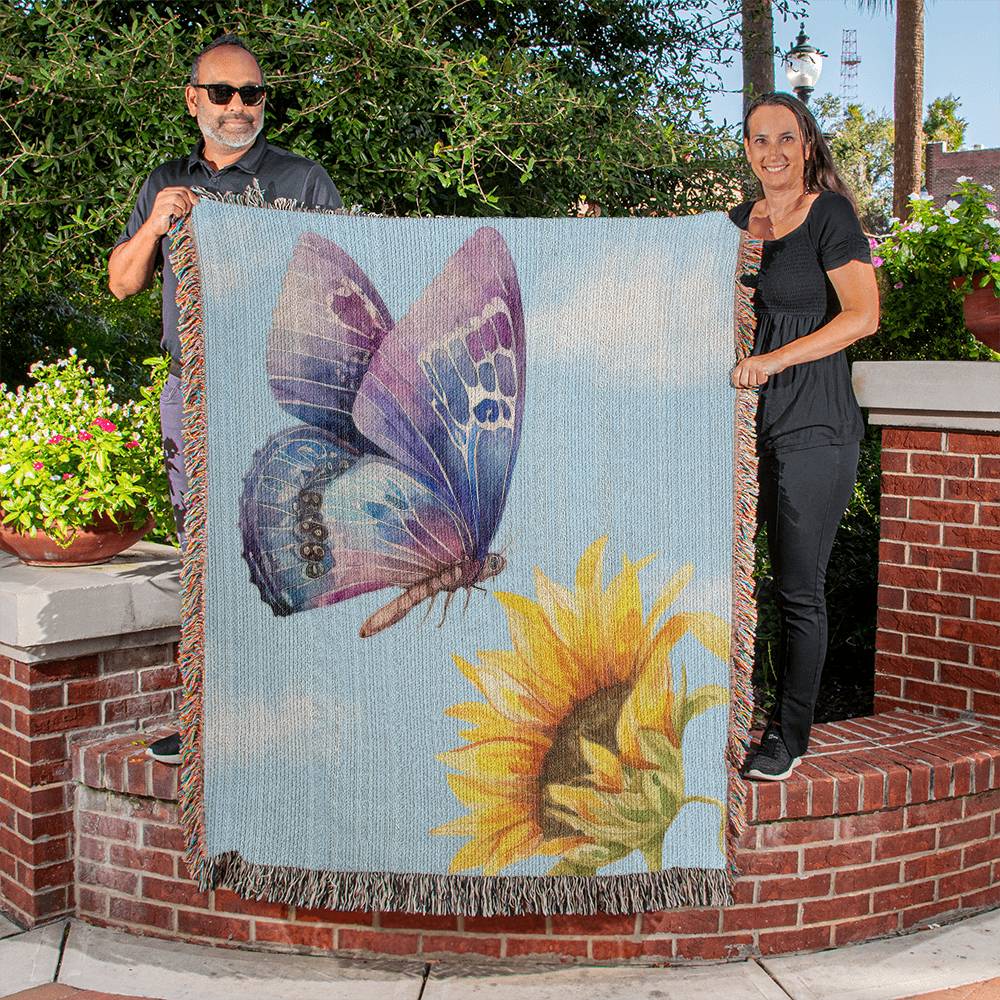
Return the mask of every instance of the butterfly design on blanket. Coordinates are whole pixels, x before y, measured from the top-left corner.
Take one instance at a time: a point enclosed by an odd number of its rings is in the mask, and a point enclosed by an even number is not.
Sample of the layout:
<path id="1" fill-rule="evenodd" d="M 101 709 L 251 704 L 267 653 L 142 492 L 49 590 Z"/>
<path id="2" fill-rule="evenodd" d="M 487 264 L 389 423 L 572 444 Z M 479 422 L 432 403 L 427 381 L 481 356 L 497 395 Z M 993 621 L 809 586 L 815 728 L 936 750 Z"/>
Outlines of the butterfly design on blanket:
<path id="1" fill-rule="evenodd" d="M 257 451 L 244 481 L 239 513 L 244 558 L 262 598 L 278 616 L 319 608 L 390 586 L 403 590 L 361 624 L 360 635 L 366 638 L 396 623 L 421 602 L 446 592 L 445 613 L 458 590 L 466 588 L 466 607 L 472 588 L 500 573 L 507 563 L 502 553 L 489 551 L 503 512 L 518 449 L 525 391 L 525 335 L 520 289 L 511 254 L 497 229 L 481 226 L 456 251 L 399 322 L 394 322 L 379 293 L 352 257 L 334 242 L 309 231 L 296 244 L 272 318 L 266 361 L 270 386 L 279 407 L 302 423 L 276 433 Z"/>

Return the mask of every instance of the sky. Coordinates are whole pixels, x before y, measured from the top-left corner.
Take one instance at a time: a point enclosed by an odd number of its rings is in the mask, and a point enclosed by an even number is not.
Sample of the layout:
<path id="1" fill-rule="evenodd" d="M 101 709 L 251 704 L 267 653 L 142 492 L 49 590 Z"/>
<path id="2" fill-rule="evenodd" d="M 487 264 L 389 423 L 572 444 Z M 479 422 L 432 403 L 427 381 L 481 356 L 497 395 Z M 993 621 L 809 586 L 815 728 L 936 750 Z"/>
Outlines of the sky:
<path id="1" fill-rule="evenodd" d="M 965 145 L 980 144 L 988 148 L 1000 146 L 1000 0 L 925 0 L 925 57 L 924 108 L 933 99 L 950 93 L 961 98 L 960 115 L 968 120 Z M 892 15 L 861 13 L 857 0 L 812 0 L 807 11 L 806 32 L 813 45 L 829 54 L 814 94 L 840 93 L 840 63 L 843 28 L 854 28 L 857 32 L 857 100 L 867 108 L 881 109 L 892 116 L 894 21 Z M 718 95 L 710 106 L 715 121 L 737 122 L 741 114 L 741 66 L 738 59 L 722 72 L 726 87 L 735 92 Z M 783 22 L 776 16 L 774 29 L 775 43 L 784 52 L 792 46 L 799 29 L 798 23 Z M 790 89 L 780 62 L 776 59 L 775 80 L 777 89 Z"/>

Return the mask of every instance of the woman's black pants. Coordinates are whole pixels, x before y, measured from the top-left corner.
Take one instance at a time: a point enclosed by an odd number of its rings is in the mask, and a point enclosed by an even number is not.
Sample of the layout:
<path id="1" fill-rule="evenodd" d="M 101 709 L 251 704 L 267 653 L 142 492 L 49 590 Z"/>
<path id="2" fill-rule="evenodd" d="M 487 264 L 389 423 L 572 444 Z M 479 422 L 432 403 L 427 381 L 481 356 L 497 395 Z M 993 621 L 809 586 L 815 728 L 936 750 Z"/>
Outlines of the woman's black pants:
<path id="1" fill-rule="evenodd" d="M 826 571 L 837 528 L 851 498 L 857 474 L 859 446 L 854 444 L 815 447 L 760 456 L 758 520 L 766 526 L 780 621 L 780 634 L 776 669 L 778 690 L 775 710 L 769 725 L 779 726 L 786 746 L 793 757 L 806 753 L 827 647 Z"/>

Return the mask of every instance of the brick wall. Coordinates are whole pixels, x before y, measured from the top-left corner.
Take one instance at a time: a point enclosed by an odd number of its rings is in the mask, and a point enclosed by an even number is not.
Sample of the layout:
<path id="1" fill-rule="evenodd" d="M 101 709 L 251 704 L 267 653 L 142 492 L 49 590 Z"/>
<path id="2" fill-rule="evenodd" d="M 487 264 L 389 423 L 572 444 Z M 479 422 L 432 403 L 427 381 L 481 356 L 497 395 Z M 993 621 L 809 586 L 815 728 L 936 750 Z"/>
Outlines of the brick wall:
<path id="1" fill-rule="evenodd" d="M 926 144 L 926 169 L 925 188 L 939 205 L 946 201 L 955 189 L 958 177 L 967 176 L 981 184 L 989 184 L 1000 192 L 1000 148 L 992 148 L 973 150 L 946 151 L 944 142 Z"/>
<path id="2" fill-rule="evenodd" d="M 743 874 L 736 884 L 734 905 L 727 908 L 688 908 L 654 914 L 486 918 L 316 910 L 245 900 L 224 888 L 203 894 L 187 875 L 176 800 L 178 769 L 152 763 L 131 742 L 120 740 L 82 748 L 73 763 L 77 777 L 78 915 L 86 921 L 151 936 L 265 950 L 421 955 L 430 959 L 465 953 L 501 958 L 532 956 L 566 960 L 658 962 L 729 959 L 820 949 L 913 929 L 1000 905 L 1000 730 L 974 721 L 943 722 L 917 713 L 895 713 L 815 726 L 809 756 L 785 783 L 752 783 L 748 827 L 736 859 Z"/>
<path id="3" fill-rule="evenodd" d="M 0 657 L 0 909 L 22 926 L 32 926 L 73 912 L 73 816 L 74 794 L 70 760 L 71 747 L 78 742 L 115 733 L 140 731 L 176 712 L 180 701 L 179 677 L 172 643 L 108 652 L 69 659 L 31 663 Z"/>
<path id="4" fill-rule="evenodd" d="M 877 712 L 905 706 L 946 718 L 970 712 L 981 718 L 1000 720 L 1000 434 L 887 428 L 883 430 L 881 524 L 875 706 Z"/>

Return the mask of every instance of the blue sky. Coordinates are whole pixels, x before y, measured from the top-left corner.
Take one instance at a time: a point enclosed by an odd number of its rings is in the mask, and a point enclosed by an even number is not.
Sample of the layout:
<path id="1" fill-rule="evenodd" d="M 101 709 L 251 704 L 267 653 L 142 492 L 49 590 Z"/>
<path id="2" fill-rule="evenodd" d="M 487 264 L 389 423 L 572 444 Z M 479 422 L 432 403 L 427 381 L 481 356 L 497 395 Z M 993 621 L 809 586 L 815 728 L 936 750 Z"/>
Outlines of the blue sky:
<path id="1" fill-rule="evenodd" d="M 931 99 L 951 93 L 961 98 L 961 115 L 970 122 L 966 131 L 966 145 L 1000 146 L 1000 4 L 996 0 L 925 0 L 925 106 Z M 806 31 L 814 45 L 829 54 L 815 94 L 840 93 L 840 64 L 842 29 L 856 28 L 858 57 L 857 94 L 861 104 L 892 114 L 894 23 L 892 15 L 860 13 L 856 0 L 812 0 L 807 12 Z M 711 104 L 713 119 L 738 122 L 741 112 L 741 66 L 738 59 L 722 74 L 726 85 L 737 93 L 720 94 Z M 794 43 L 799 24 L 775 20 L 775 44 L 785 51 Z M 775 77 L 777 89 L 790 89 L 780 63 L 776 61 Z"/>

